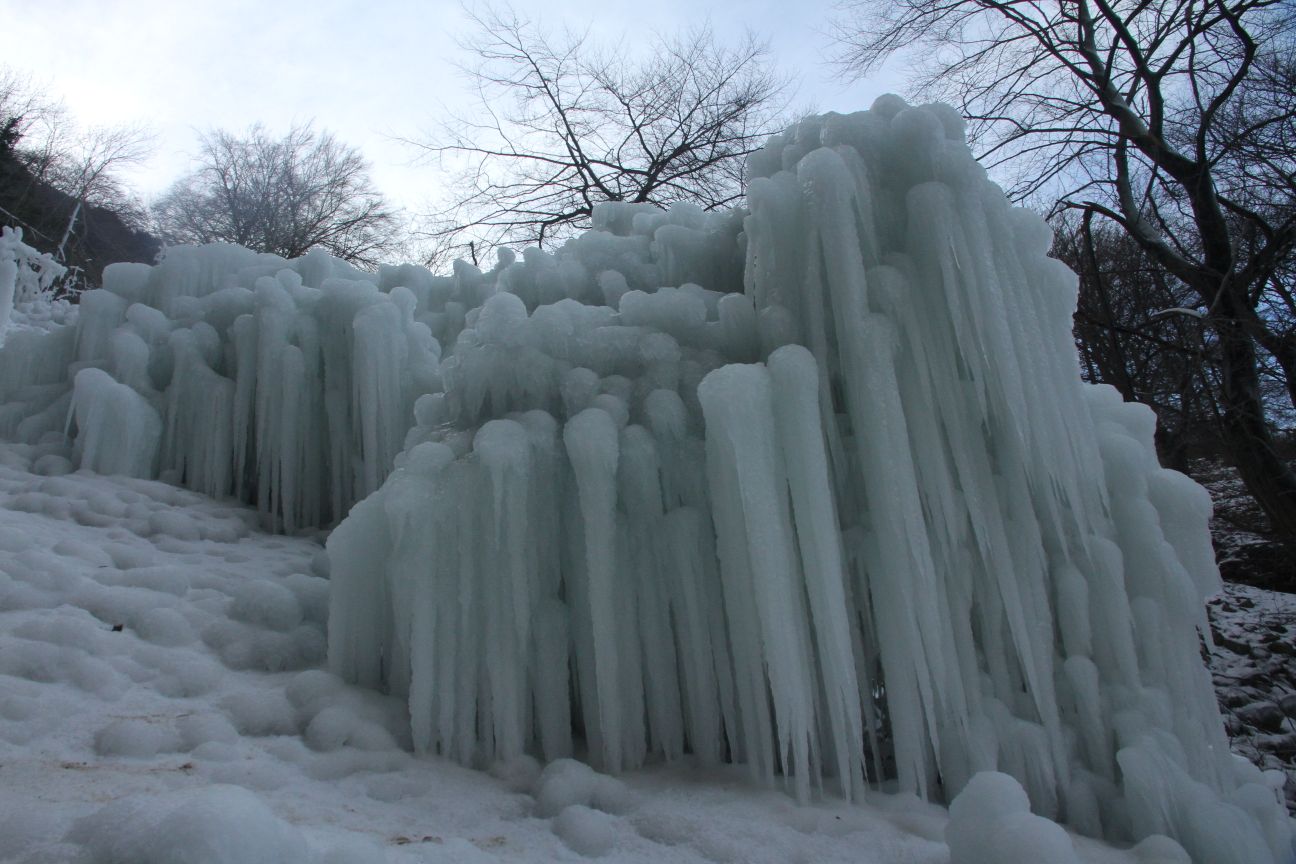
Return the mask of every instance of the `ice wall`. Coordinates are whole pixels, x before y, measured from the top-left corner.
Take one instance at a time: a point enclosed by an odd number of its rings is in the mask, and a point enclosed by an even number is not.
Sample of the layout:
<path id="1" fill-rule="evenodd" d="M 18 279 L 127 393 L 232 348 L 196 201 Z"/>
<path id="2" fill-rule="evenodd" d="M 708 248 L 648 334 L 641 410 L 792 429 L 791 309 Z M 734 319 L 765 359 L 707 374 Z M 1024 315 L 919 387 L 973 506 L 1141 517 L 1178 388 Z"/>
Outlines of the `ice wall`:
<path id="1" fill-rule="evenodd" d="M 436 280 L 420 268 L 387 268 L 369 275 L 319 253 L 292 262 L 228 245 L 171 248 L 159 265 L 119 264 L 106 268 L 104 288 L 82 294 L 76 324 L 50 332 L 17 332 L 0 352 L 0 435 L 34 444 L 71 434 L 78 465 L 101 472 L 167 478 L 214 496 L 236 495 L 275 515 L 285 530 L 330 524 L 383 482 L 405 437 L 416 395 L 439 388 L 437 336 L 454 338 L 466 304 L 456 298 L 466 291 L 469 305 L 479 302 L 475 290 L 448 279 Z"/>
<path id="2" fill-rule="evenodd" d="M 868 782 L 894 776 L 901 789 L 949 800 L 979 771 L 997 770 L 1018 778 L 1036 813 L 1113 840 L 1170 834 L 1199 862 L 1287 861 L 1292 827 L 1265 777 L 1230 754 L 1198 647 L 1205 632 L 1202 599 L 1219 585 L 1206 530 L 1210 501 L 1193 482 L 1156 464 L 1151 411 L 1081 382 L 1069 331 L 1076 279 L 1046 253 L 1050 234 L 1036 215 L 1012 208 L 970 156 L 954 112 L 883 98 L 867 113 L 806 119 L 756 154 L 741 233 L 724 217 L 611 208 L 596 212 L 597 227 L 551 257 L 535 254 L 496 273 L 493 295 L 467 321 L 441 366 L 443 391 L 419 397 L 406 449 L 383 488 L 358 505 L 328 540 L 333 564 L 329 663 L 345 677 L 406 696 L 417 747 L 478 764 L 532 750 L 550 759 L 571 753 L 576 729 L 595 764 L 613 771 L 691 753 L 700 763 L 741 760 L 756 776 L 809 796 L 817 789 L 857 796 Z M 595 272 L 602 298 L 561 288 L 567 270 Z"/>
<path id="3" fill-rule="evenodd" d="M 294 528 L 342 521 L 333 533 L 329 664 L 348 679 L 405 696 L 416 747 L 477 765 L 531 751 L 551 759 L 579 751 L 608 771 L 659 759 L 744 762 L 755 776 L 796 793 L 858 795 L 876 781 L 949 801 L 980 771 L 1016 777 L 1036 813 L 1115 840 L 1170 834 L 1200 862 L 1287 862 L 1292 827 L 1264 775 L 1230 755 L 1198 647 L 1205 632 L 1202 599 L 1217 587 L 1203 490 L 1155 462 L 1152 413 L 1080 380 L 1070 333 L 1075 277 L 1046 255 L 1049 231 L 1035 215 L 1011 207 L 970 156 L 954 112 L 884 98 L 867 112 L 806 119 L 752 157 L 747 210 L 718 213 L 617 204 L 597 208 L 594 228 L 554 252 L 506 253 L 486 272 L 461 262 L 447 278 L 408 265 L 366 274 L 319 254 L 290 262 L 228 246 L 172 249 L 158 266 L 116 265 L 82 301 L 76 326 L 13 334 L 0 351 L 0 436 L 59 448 L 68 432 L 82 467 L 167 478 L 214 495 L 239 494 Z"/>
<path id="4" fill-rule="evenodd" d="M 623 293 L 703 276 L 729 290 L 741 290 L 741 253 L 734 241 L 741 227 L 740 213 L 708 216 L 691 207 L 664 213 L 632 209 L 605 211 L 600 218 L 623 221 L 628 235 L 607 243 L 602 236 L 572 243 L 573 254 L 557 258 L 529 249 L 520 261 L 506 250 L 488 272 L 457 261 L 453 276 L 435 276 L 417 265 L 384 266 L 368 274 L 317 251 L 292 261 L 225 244 L 170 248 L 158 265 L 118 264 L 106 268 L 103 288 L 82 294 L 71 325 L 11 330 L 0 350 L 0 437 L 35 444 L 75 457 L 79 465 L 164 478 L 210 495 L 235 495 L 273 515 L 284 530 L 331 526 L 385 480 L 413 422 L 412 406 L 418 395 L 443 391 L 442 375 L 463 375 L 455 358 L 441 364 L 442 345 L 452 345 L 486 298 L 502 292 L 523 299 L 528 310 L 563 299 L 587 309 Z M 139 397 L 128 412 L 90 410 L 90 402 L 109 400 L 118 383 Z M 29 268 L 5 266 L 7 246 L 0 243 L 0 296 L 11 281 L 21 290 Z M 138 414 L 155 418 L 161 434 L 142 437 L 121 425 Z M 499 380 L 466 397 L 490 400 L 518 384 Z M 89 368 L 104 372 L 75 387 L 79 371 Z M 665 224 L 682 233 L 673 240 L 653 234 Z M 499 362 L 486 353 L 476 359 L 486 367 Z M 710 250 L 721 234 L 723 254 Z M 475 381 L 491 373 L 477 369 Z"/>

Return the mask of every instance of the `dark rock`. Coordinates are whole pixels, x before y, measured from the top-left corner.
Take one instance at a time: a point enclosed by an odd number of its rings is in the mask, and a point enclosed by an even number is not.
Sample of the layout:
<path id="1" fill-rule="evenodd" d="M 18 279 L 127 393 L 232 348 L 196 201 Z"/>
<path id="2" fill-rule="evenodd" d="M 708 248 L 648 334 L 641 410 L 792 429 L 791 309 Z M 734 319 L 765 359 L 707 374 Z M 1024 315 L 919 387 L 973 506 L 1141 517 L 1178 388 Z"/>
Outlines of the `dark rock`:
<path id="1" fill-rule="evenodd" d="M 1285 717 L 1281 708 L 1273 702 L 1255 702 L 1237 710 L 1237 716 L 1249 725 L 1267 732 L 1275 733 L 1281 731 Z"/>
<path id="2" fill-rule="evenodd" d="M 1221 701 L 1226 707 L 1236 709 L 1248 703 L 1252 699 L 1245 692 L 1235 689 L 1222 692 Z"/>

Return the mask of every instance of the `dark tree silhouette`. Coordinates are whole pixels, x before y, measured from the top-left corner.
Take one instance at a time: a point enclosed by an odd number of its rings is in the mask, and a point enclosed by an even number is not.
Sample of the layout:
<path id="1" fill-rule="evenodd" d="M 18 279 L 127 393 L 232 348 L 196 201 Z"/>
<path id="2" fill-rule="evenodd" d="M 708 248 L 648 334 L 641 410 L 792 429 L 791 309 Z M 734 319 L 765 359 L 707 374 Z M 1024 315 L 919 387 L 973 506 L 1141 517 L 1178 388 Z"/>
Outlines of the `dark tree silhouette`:
<path id="1" fill-rule="evenodd" d="M 1296 476 L 1275 451 L 1261 384 L 1266 353 L 1296 383 L 1296 340 L 1289 274 L 1296 237 L 1296 104 L 1293 93 L 1293 5 L 1281 0 L 1069 0 L 1055 4 L 1010 0 L 868 0 L 849 4 L 837 29 L 847 74 L 862 74 L 896 50 L 915 50 L 922 59 L 917 91 L 953 102 L 969 120 L 971 137 L 989 166 L 1009 178 L 1009 193 L 1020 200 L 1055 201 L 1053 211 L 1072 210 L 1119 227 L 1165 275 L 1187 289 L 1192 309 L 1215 341 L 1221 436 L 1248 489 L 1291 549 L 1296 549 Z"/>
<path id="2" fill-rule="evenodd" d="M 477 250 L 504 243 L 547 243 L 589 226 L 592 207 L 600 201 L 644 202 L 663 206 L 687 200 L 708 209 L 731 205 L 741 198 L 744 159 L 782 126 L 788 83 L 770 69 L 765 47 L 750 37 L 735 47 L 724 47 L 706 28 L 667 38 L 655 38 L 648 55 L 628 58 L 623 50 L 598 48 L 580 36 L 548 37 L 531 23 L 510 12 L 490 10 L 471 16 L 478 34 L 464 46 L 476 60 L 465 69 L 479 97 L 474 115 L 445 122 L 430 141 L 413 142 L 453 168 L 455 204 L 436 214 L 432 235 L 456 237 L 460 247 L 472 240 Z"/>
<path id="3" fill-rule="evenodd" d="M 154 207 L 153 214 L 159 235 L 169 243 L 229 242 L 292 259 L 318 246 L 337 257 L 365 266 L 375 266 L 379 255 L 394 244 L 396 218 L 370 180 L 367 163 L 357 150 L 340 142 L 329 132 L 316 132 L 310 124 L 293 126 L 282 138 L 273 137 L 257 124 L 241 136 L 218 130 L 203 136 L 198 170 L 177 182 Z"/>

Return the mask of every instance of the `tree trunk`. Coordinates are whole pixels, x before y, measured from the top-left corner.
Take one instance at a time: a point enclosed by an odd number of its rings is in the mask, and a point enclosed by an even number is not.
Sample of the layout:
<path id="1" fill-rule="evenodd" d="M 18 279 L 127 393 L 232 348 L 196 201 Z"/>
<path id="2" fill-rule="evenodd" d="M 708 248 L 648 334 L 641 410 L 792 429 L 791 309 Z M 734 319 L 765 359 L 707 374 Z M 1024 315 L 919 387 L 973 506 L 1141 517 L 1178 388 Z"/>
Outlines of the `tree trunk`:
<path id="1" fill-rule="evenodd" d="M 1222 437 L 1246 487 L 1268 518 L 1272 529 L 1292 557 L 1296 559 L 1296 475 L 1277 454 L 1265 420 L 1255 342 L 1230 307 L 1235 299 L 1226 294 L 1219 310 L 1221 317 L 1212 322 L 1220 341 L 1221 357 L 1221 395 Z"/>
<path id="2" fill-rule="evenodd" d="M 1182 428 L 1174 429 L 1158 414 L 1154 435 L 1154 441 L 1160 463 L 1163 467 L 1175 470 L 1185 474 L 1189 474 L 1187 436 Z"/>

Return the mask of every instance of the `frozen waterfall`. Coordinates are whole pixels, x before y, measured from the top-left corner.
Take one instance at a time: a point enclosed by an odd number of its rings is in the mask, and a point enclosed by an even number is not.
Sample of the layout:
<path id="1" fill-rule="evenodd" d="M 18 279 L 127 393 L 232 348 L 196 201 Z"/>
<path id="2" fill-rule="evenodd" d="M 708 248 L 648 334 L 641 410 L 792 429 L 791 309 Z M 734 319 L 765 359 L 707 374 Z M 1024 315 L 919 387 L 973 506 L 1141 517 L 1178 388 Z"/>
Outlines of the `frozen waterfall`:
<path id="1" fill-rule="evenodd" d="M 864 113 L 807 118 L 750 158 L 747 209 L 722 213 L 609 203 L 595 210 L 594 228 L 552 252 L 503 253 L 486 272 L 459 261 L 451 277 L 405 265 L 367 275 L 317 253 L 292 262 L 227 246 L 173 249 L 158 266 L 113 265 L 102 289 L 84 296 L 75 328 L 13 334 L 0 351 L 0 435 L 55 448 L 71 436 L 83 467 L 169 479 L 215 495 L 237 495 L 271 513 L 289 530 L 341 521 L 331 535 L 329 665 L 344 678 L 406 697 L 415 747 L 479 766 L 528 752 L 550 759 L 577 754 L 611 772 L 658 760 L 735 761 L 797 795 L 863 796 L 877 782 L 947 802 L 983 770 L 1016 777 L 1036 814 L 1115 841 L 1169 834 L 1200 864 L 1287 864 L 1293 827 L 1259 769 L 1231 756 L 1199 649 L 1206 632 L 1202 599 L 1217 589 L 1204 490 L 1156 462 L 1151 411 L 1080 379 L 1070 332 L 1076 277 L 1048 256 L 1049 230 L 1036 215 L 1012 207 L 971 157 L 954 111 L 885 97 Z"/>
<path id="2" fill-rule="evenodd" d="M 953 111 L 883 99 L 867 113 L 806 119 L 753 157 L 746 218 L 607 207 L 593 230 L 554 254 L 508 263 L 442 363 L 443 392 L 420 396 L 407 446 L 382 490 L 359 504 L 328 541 L 334 565 L 329 662 L 345 677 L 406 695 L 417 746 L 474 764 L 534 751 L 550 759 L 570 754 L 579 728 L 592 763 L 612 772 L 688 752 L 703 763 L 730 758 L 797 793 L 861 794 L 866 783 L 895 775 L 901 789 L 949 800 L 979 771 L 998 769 L 1019 779 L 1037 813 L 1109 839 L 1171 834 L 1200 862 L 1276 861 L 1290 843 L 1288 819 L 1257 770 L 1230 755 L 1199 650 L 1205 597 L 1219 585 L 1206 527 L 1211 503 L 1193 482 L 1156 464 L 1151 411 L 1080 380 L 1070 333 L 1076 279 L 1047 254 L 1050 232 L 1036 215 L 1012 208 L 971 157 Z M 561 291 L 564 268 L 598 269 L 638 245 L 639 256 L 597 276 L 604 298 Z M 627 286 L 651 265 L 668 286 L 646 291 Z M 745 293 L 716 293 L 740 280 Z"/>

